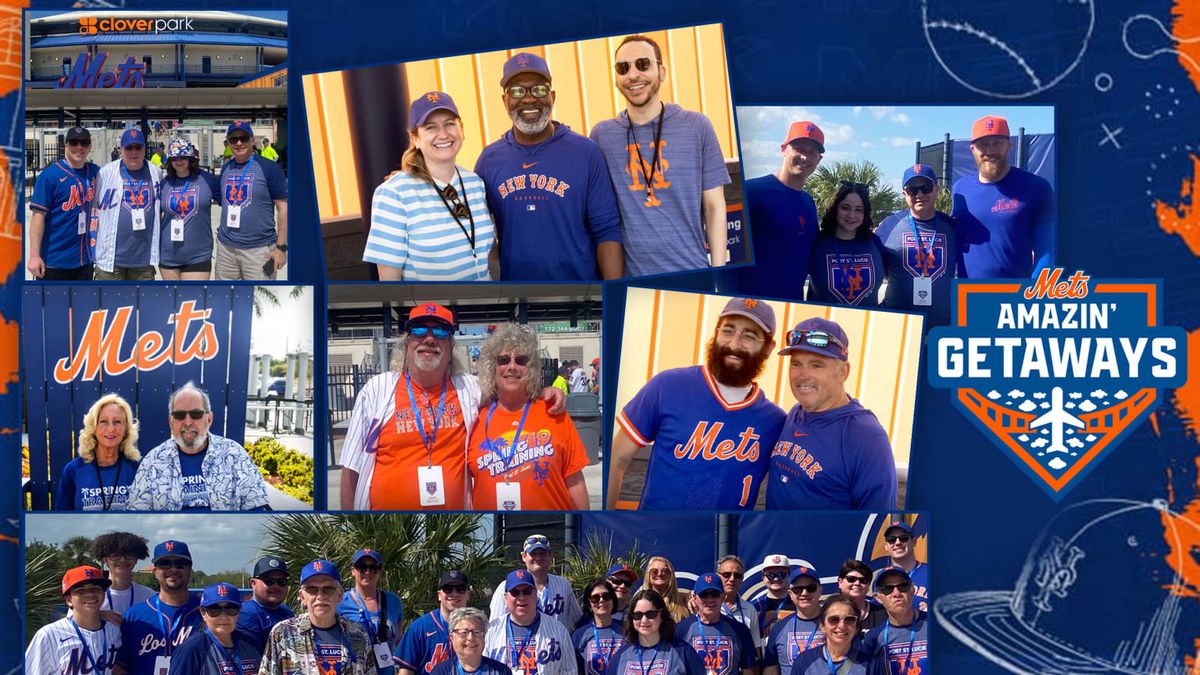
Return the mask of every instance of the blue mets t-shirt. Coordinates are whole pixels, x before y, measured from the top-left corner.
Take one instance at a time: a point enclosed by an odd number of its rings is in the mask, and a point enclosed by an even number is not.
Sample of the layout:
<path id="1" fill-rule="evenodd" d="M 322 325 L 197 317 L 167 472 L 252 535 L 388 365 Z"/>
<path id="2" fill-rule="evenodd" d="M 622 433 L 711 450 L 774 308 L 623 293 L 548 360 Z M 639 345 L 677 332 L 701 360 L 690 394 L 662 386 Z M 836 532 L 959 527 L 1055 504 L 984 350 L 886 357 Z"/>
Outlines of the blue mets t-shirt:
<path id="1" fill-rule="evenodd" d="M 117 222 L 118 226 L 116 240 L 117 244 L 114 261 L 115 267 L 143 267 L 151 264 L 151 254 L 155 229 L 154 216 L 157 207 L 156 190 L 149 167 L 144 163 L 141 169 L 131 172 L 123 164 L 117 167 L 122 183 L 121 204 Z M 141 216 L 142 229 L 134 229 L 135 211 Z"/>
<path id="2" fill-rule="evenodd" d="M 208 449 L 196 454 L 179 453 L 182 476 L 182 510 L 210 510 L 210 504 L 206 482 L 202 470 L 203 461 Z"/>
<path id="3" fill-rule="evenodd" d="M 781 673 L 790 672 L 793 663 L 800 654 L 809 649 L 823 645 L 826 641 L 817 617 L 809 621 L 794 613 L 789 617 L 776 621 L 772 627 L 764 652 L 762 663 L 763 667 L 778 666 Z"/>
<path id="4" fill-rule="evenodd" d="M 733 279 L 737 284 L 729 290 L 750 296 L 768 296 L 799 300 L 803 299 L 804 276 L 819 227 L 819 218 L 814 200 L 806 191 L 794 189 L 784 185 L 773 173 L 744 182 L 744 190 L 750 237 L 754 258 L 754 265 L 721 272 L 717 275 Z"/>
<path id="5" fill-rule="evenodd" d="M 464 668 L 463 672 L 473 675 L 512 675 L 511 669 L 506 665 L 492 658 L 482 656 L 477 670 L 469 671 Z M 451 656 L 448 660 L 444 661 L 429 671 L 430 675 L 457 675 L 459 663 L 457 657 Z"/>
<path id="6" fill-rule="evenodd" d="M 346 663 L 353 659 L 364 658 L 360 655 L 356 655 L 351 651 L 348 641 L 339 623 L 335 622 L 330 628 L 320 628 L 313 625 L 313 642 L 315 650 L 318 672 L 334 674 L 341 673 Z M 374 656 L 366 656 L 373 660 Z"/>
<path id="7" fill-rule="evenodd" d="M 809 263 L 810 286 L 806 297 L 807 301 L 869 308 L 878 307 L 878 294 L 884 275 L 884 262 L 883 247 L 878 237 L 873 233 L 865 239 L 841 240 L 831 235 L 819 237 L 814 244 Z"/>
<path id="8" fill-rule="evenodd" d="M 928 634 L 927 615 L 918 611 L 911 623 L 902 626 L 892 625 L 890 621 L 871 629 L 863 640 L 863 650 L 884 659 L 888 668 L 888 675 L 909 675 L 909 673 L 929 673 Z"/>
<path id="9" fill-rule="evenodd" d="M 41 256 L 46 266 L 57 269 L 69 269 L 81 267 L 92 262 L 89 244 L 86 217 L 94 195 L 95 182 L 100 167 L 88 161 L 80 169 L 74 169 L 63 159 L 48 166 L 37 178 L 29 204 L 30 208 L 45 213 L 45 225 L 41 245 Z M 79 222 L 81 214 L 85 219 L 81 233 Z"/>
<path id="10" fill-rule="evenodd" d="M 159 203 L 162 210 L 162 221 L 160 231 L 160 266 L 179 267 L 211 260 L 213 253 L 213 241 L 211 211 L 214 202 L 219 203 L 220 187 L 215 177 L 207 171 L 201 171 L 199 176 L 191 176 L 187 179 L 167 178 L 159 186 Z M 174 241 L 172 234 L 176 223 L 182 223 L 182 241 Z"/>
<path id="11" fill-rule="evenodd" d="M 203 628 L 194 632 L 190 638 L 172 656 L 169 675 L 253 675 L 258 673 L 264 651 L 252 638 L 241 631 L 235 630 L 232 636 L 232 646 L 227 650 Z"/>
<path id="12" fill-rule="evenodd" d="M 1004 178 L 995 183 L 982 183 L 976 173 L 961 178 L 954 184 L 952 213 L 963 250 L 963 276 L 970 278 L 1028 278 L 1052 262 L 1056 213 L 1053 190 L 1047 180 L 1027 171 L 1012 166 Z"/>
<path id="13" fill-rule="evenodd" d="M 163 602 L 157 595 L 133 606 L 125 612 L 121 628 L 122 642 L 118 660 L 130 675 L 158 675 L 154 668 L 158 656 L 172 656 L 194 634 L 203 631 L 204 627 L 199 609 L 200 596 L 193 594 L 183 606 L 176 607 Z"/>
<path id="14" fill-rule="evenodd" d="M 948 325 L 951 317 L 951 288 L 961 256 L 955 227 L 949 216 L 937 211 L 930 220 L 913 219 L 907 209 L 888 216 L 879 226 L 876 233 L 883 244 L 887 283 L 881 307 L 924 313 L 927 317 L 926 325 Z M 928 298 L 914 297 L 914 285 L 917 278 L 929 278 Z"/>
<path id="15" fill-rule="evenodd" d="M 637 644 L 627 644 L 619 650 L 612 660 L 612 664 L 607 671 L 607 675 L 703 675 L 705 671 L 704 664 L 699 655 L 687 644 L 678 638 L 670 642 L 662 641 L 652 647 L 644 648 Z"/>
<path id="16" fill-rule="evenodd" d="M 653 444 L 639 508 L 663 510 L 746 510 L 754 508 L 760 484 L 769 464 L 769 454 L 783 424 L 784 413 L 754 385 L 746 399 L 732 403 L 724 400 L 712 375 L 703 365 L 668 370 L 654 376 L 617 416 L 620 427 L 641 447 Z"/>
<path id="17" fill-rule="evenodd" d="M 882 660 L 874 657 L 859 645 L 854 644 L 846 658 L 833 661 L 826 652 L 824 646 L 813 648 L 800 654 L 796 659 L 791 670 L 791 675 L 831 675 L 831 671 L 839 675 L 883 675 L 887 672 Z"/>
<path id="18" fill-rule="evenodd" d="M 715 624 L 706 624 L 701 621 L 697 614 L 683 620 L 676 629 L 676 635 L 694 649 L 704 664 L 706 673 L 718 675 L 739 675 L 743 669 L 756 668 L 759 664 L 756 647 L 749 631 L 743 624 L 724 616 L 720 616 Z"/>
<path id="19" fill-rule="evenodd" d="M 596 627 L 590 620 L 572 633 L 572 640 L 580 665 L 580 675 L 606 675 L 615 655 L 626 643 L 619 623 L 614 623 L 602 628 Z"/>
<path id="20" fill-rule="evenodd" d="M 254 155 L 248 162 L 241 164 L 231 159 L 222 166 L 220 177 L 222 212 L 217 234 L 219 240 L 224 244 L 237 248 L 257 248 L 274 244 L 277 238 L 274 200 L 287 200 L 288 194 L 287 181 L 282 169 L 276 163 Z M 239 206 L 237 219 L 230 220 L 230 206 Z"/>

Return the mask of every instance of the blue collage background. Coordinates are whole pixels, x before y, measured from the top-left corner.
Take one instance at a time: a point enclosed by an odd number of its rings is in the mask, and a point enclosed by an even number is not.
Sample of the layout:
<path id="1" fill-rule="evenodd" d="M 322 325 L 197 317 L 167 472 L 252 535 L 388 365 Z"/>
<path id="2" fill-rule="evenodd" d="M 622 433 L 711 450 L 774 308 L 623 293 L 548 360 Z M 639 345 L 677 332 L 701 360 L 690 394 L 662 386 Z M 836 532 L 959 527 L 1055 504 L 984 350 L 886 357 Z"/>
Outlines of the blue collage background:
<path id="1" fill-rule="evenodd" d="M 1057 263 L 1102 278 L 1163 278 L 1163 324 L 1196 330 L 1200 297 L 1200 263 L 1180 238 L 1161 232 L 1151 205 L 1152 197 L 1178 203 L 1180 180 L 1192 177 L 1189 156 L 1200 142 L 1198 95 L 1184 64 L 1170 52 L 1144 59 L 1125 47 L 1125 23 L 1141 12 L 1170 26 L 1172 2 L 1009 1 L 823 0 L 808 2 L 614 1 L 588 5 L 532 1 L 452 0 L 430 3 L 334 0 L 320 3 L 296 1 L 242 4 L 192 1 L 193 8 L 290 9 L 290 281 L 317 284 L 317 310 L 325 306 L 322 249 L 299 76 L 306 73 L 713 22 L 723 22 L 733 97 L 736 105 L 857 105 L 1025 103 L 1056 106 L 1058 230 Z M 1167 498 L 1177 511 L 1197 496 L 1196 440 L 1173 410 L 1169 393 L 1157 414 L 1158 434 L 1147 423 L 1133 432 L 1060 503 L 1053 502 L 963 416 L 949 413 L 951 392 L 931 388 L 922 377 L 915 423 L 907 507 L 931 515 L 931 584 L 935 597 L 958 591 L 1011 589 L 1042 526 L 1062 510 L 1090 499 L 1114 497 L 1145 501 Z M 1046 90 L 1023 96 L 1031 87 L 1012 57 L 982 58 L 967 40 L 935 30 L 937 54 L 927 39 L 922 17 L 951 16 L 969 12 L 975 29 L 1009 37 L 1027 65 L 1042 72 Z M 1006 673 L 937 626 L 931 637 L 933 660 L 939 672 Z M 21 666 L 20 615 L 14 602 L 0 602 L 0 625 L 10 628 L 0 645 L 0 673 Z M 0 599 L 17 595 L 18 547 L 0 543 Z M 624 302 L 623 283 L 605 287 L 605 335 L 618 335 Z M 710 274 L 654 279 L 654 286 L 712 290 Z M 18 387 L 11 383 L 0 404 L 4 427 L 19 428 Z M 1003 99 L 973 91 L 948 73 L 937 58 L 943 53 L 960 55 L 955 68 L 963 80 L 1011 96 Z M 0 297 L 4 317 L 19 317 L 19 266 Z M 1115 580 L 1107 598 L 1113 607 L 1138 607 L 1145 599 Z M 1078 614 L 1076 630 L 1116 641 L 1096 615 Z M 5 501 L 3 535 L 16 536 L 19 502 L 14 489 Z M 19 434 L 2 435 L 7 466 L 18 466 Z M 11 119 L 22 110 L 18 95 L 0 99 L 0 117 Z M 618 344 L 604 343 L 604 362 L 618 363 Z M 164 8 L 161 4 L 128 1 L 125 8 Z M 1138 37 L 1167 46 L 1165 38 L 1149 31 Z M 33 2 L 35 10 L 65 7 L 65 3 Z M 791 283 L 795 270 L 778 270 L 780 283 Z M 324 334 L 323 311 L 317 311 L 315 335 Z M 324 471 L 318 470 L 317 494 L 323 494 Z M 1196 648 L 1179 636 L 1184 652 Z"/>

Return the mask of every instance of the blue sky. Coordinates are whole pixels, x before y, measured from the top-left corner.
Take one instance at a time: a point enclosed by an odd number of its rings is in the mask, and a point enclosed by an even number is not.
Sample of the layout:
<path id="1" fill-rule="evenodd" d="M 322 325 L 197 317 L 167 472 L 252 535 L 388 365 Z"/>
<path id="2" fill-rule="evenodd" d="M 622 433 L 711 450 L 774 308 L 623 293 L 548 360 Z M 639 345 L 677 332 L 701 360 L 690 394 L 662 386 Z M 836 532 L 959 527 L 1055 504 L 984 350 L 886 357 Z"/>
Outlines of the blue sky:
<path id="1" fill-rule="evenodd" d="M 747 179 L 775 172 L 781 164 L 780 148 L 791 122 L 805 120 L 815 122 L 824 133 L 826 150 L 821 163 L 868 159 L 880 167 L 890 184 L 899 191 L 903 170 L 915 160 L 915 141 L 928 145 L 941 142 L 946 132 L 954 139 L 969 139 L 971 124 L 978 118 L 991 114 L 1006 117 L 1015 136 L 1019 127 L 1024 127 L 1027 134 L 1054 132 L 1054 107 L 1047 106 L 739 106 L 736 110 L 743 166 Z"/>

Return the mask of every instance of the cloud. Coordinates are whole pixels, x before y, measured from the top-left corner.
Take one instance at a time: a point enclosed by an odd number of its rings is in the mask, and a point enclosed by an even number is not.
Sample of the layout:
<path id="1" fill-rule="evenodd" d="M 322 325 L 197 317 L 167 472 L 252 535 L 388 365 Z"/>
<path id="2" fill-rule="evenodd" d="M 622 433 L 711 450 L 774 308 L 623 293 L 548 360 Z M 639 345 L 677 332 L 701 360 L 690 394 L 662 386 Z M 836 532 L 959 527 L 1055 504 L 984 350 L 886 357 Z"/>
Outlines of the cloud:
<path id="1" fill-rule="evenodd" d="M 1124 400 L 1128 398 L 1129 394 L 1123 390 L 1119 390 L 1112 396 L 1118 400 Z"/>
<path id="2" fill-rule="evenodd" d="M 1065 443 L 1067 446 L 1078 449 L 1084 447 L 1085 443 L 1081 441 L 1077 438 L 1070 438 L 1065 441 Z"/>
<path id="3" fill-rule="evenodd" d="M 1083 394 L 1078 392 L 1070 392 L 1068 395 L 1069 398 L 1074 399 L 1079 399 L 1083 397 Z"/>
<path id="4" fill-rule="evenodd" d="M 877 147 L 876 145 L 868 141 L 862 141 L 859 146 L 864 149 L 873 149 Z"/>
<path id="5" fill-rule="evenodd" d="M 893 122 L 902 126 L 909 126 L 911 123 L 911 119 L 904 113 L 896 113 L 889 116 L 889 120 Z"/>
<path id="6" fill-rule="evenodd" d="M 871 106 L 864 109 L 875 119 L 880 120 L 897 109 L 893 106 Z M 861 106 L 855 109 L 855 114 L 856 114 L 863 109 Z"/>
<path id="7" fill-rule="evenodd" d="M 995 390 L 988 391 L 987 397 L 991 400 L 997 400 L 1002 396 L 999 392 Z"/>
<path id="8" fill-rule="evenodd" d="M 1040 392 L 1035 392 L 1032 394 L 1032 398 L 1040 400 L 1045 398 L 1046 396 L 1046 392 L 1042 392 L 1038 391 Z"/>
<path id="9" fill-rule="evenodd" d="M 916 138 L 900 137 L 886 137 L 882 140 L 894 147 L 913 147 L 921 140 Z"/>
<path id="10" fill-rule="evenodd" d="M 1026 434 L 1021 434 L 1017 436 L 1018 440 L 1019 440 L 1024 443 L 1029 441 L 1029 436 Z"/>
<path id="11" fill-rule="evenodd" d="M 1042 409 L 1047 409 L 1051 407 L 1051 404 L 1047 402 L 1041 402 L 1041 403 L 1037 405 Z"/>
<path id="12" fill-rule="evenodd" d="M 1018 407 L 1018 409 L 1025 412 L 1029 412 L 1037 408 L 1037 404 L 1030 400 L 1026 400 L 1021 403 Z"/>
<path id="13" fill-rule="evenodd" d="M 1025 392 L 1017 389 L 1012 389 L 1008 394 L 1009 397 L 1014 399 L 1018 398 L 1022 398 L 1025 396 Z"/>
<path id="14" fill-rule="evenodd" d="M 1103 399 L 1108 397 L 1108 393 L 1101 389 L 1097 389 L 1089 393 L 1089 397 L 1097 399 Z"/>
<path id="15" fill-rule="evenodd" d="M 1044 438 L 1037 438 L 1029 445 L 1033 448 L 1040 448 L 1044 447 L 1049 444 L 1048 440 Z"/>
<path id="16" fill-rule="evenodd" d="M 1083 402 L 1079 405 L 1079 410 L 1086 412 L 1090 412 L 1095 410 L 1099 407 L 1092 401 L 1088 400 Z"/>

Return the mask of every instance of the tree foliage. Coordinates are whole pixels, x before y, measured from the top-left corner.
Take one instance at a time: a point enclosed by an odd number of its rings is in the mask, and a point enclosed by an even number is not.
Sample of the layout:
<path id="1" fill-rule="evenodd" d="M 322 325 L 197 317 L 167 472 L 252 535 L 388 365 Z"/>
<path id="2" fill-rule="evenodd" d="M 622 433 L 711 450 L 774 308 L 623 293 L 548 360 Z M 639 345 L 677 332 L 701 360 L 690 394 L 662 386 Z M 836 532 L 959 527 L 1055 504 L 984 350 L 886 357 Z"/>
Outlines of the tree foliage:
<path id="1" fill-rule="evenodd" d="M 572 587 L 579 592 L 589 583 L 595 579 L 605 577 L 607 570 L 616 563 L 622 563 L 634 570 L 643 570 L 650 557 L 639 549 L 639 542 L 636 538 L 624 554 L 618 556 L 612 552 L 612 540 L 611 533 L 606 537 L 597 530 L 589 530 L 581 547 L 569 547 L 561 564 L 560 573 L 570 581 Z"/>
<path id="2" fill-rule="evenodd" d="M 867 185 L 871 204 L 872 219 L 876 226 L 889 215 L 906 207 L 903 197 L 894 187 L 885 183 L 883 172 L 877 165 L 867 159 L 856 162 L 837 161 L 830 164 L 822 163 L 805 183 L 805 188 L 813 197 L 816 203 L 819 217 L 823 217 L 840 186 L 840 182 L 845 181 Z"/>

